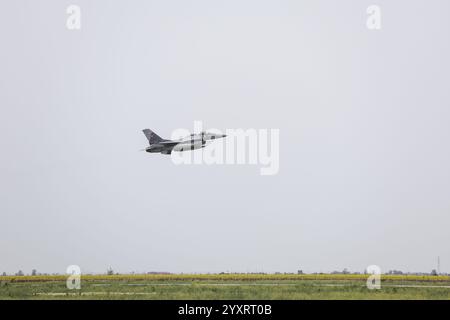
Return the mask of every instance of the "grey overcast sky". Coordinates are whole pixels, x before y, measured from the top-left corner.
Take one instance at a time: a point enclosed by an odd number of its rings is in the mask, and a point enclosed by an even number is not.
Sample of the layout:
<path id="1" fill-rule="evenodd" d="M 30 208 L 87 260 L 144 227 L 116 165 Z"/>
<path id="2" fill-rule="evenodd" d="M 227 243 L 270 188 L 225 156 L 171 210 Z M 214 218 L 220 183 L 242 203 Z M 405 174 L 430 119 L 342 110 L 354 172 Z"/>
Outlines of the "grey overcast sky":
<path id="1" fill-rule="evenodd" d="M 170 0 L 166 1 L 48 0 L 3 0 L 0 12 L 0 272 L 12 273 L 18 270 L 64 273 L 68 265 L 78 264 L 84 272 L 104 272 L 110 266 L 117 272 L 167 271 L 172 272 L 280 272 L 349 270 L 362 271 L 369 265 L 378 264 L 382 270 L 431 271 L 441 256 L 441 271 L 450 273 L 450 18 L 450 1 L 380 0 L 382 30 L 374 31 L 366 27 L 368 1 L 355 0 L 261 1 Z M 213 128 L 280 128 L 280 170 L 277 176 L 261 176 L 256 165 L 174 165 L 168 156 L 138 152 L 148 144 L 140 129 L 149 127 L 166 138 L 177 128 L 193 129 L 195 119 Z M 81 7 L 81 31 L 66 29 L 67 8 L 71 3 Z"/>

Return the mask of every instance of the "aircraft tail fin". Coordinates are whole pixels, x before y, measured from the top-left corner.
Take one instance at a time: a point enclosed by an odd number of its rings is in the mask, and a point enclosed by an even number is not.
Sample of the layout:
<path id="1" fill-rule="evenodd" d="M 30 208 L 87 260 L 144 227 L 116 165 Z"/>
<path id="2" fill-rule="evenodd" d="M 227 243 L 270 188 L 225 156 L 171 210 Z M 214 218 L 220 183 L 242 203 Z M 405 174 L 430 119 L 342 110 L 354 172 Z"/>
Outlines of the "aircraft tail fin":
<path id="1" fill-rule="evenodd" d="M 149 129 L 146 129 L 142 130 L 148 140 L 150 145 L 153 144 L 163 141 L 165 139 L 163 139 L 151 130 Z"/>

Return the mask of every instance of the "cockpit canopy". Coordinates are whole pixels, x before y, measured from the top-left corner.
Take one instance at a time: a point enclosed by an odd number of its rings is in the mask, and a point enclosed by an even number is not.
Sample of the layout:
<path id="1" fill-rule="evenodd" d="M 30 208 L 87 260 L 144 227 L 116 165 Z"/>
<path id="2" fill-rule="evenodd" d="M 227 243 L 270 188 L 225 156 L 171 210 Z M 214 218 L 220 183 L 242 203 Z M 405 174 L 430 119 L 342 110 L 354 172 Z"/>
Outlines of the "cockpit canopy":
<path id="1" fill-rule="evenodd" d="M 210 132 L 202 131 L 202 132 L 194 134 L 192 134 L 184 139 L 191 140 L 212 140 L 225 137 L 227 136 L 224 134 L 219 133 L 215 132 Z"/>

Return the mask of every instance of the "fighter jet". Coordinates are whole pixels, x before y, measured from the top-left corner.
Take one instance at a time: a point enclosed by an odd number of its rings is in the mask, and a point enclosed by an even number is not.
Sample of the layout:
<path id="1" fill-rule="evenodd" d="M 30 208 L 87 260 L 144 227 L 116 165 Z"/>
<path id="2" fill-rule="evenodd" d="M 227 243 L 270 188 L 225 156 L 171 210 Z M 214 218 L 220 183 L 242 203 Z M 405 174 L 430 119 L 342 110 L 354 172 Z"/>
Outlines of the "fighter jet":
<path id="1" fill-rule="evenodd" d="M 143 150 L 150 153 L 158 153 L 171 155 L 172 151 L 179 151 L 179 152 L 198 149 L 203 148 L 212 140 L 226 137 L 226 134 L 219 134 L 215 133 L 203 132 L 196 134 L 192 134 L 181 139 L 177 140 L 172 140 L 164 139 L 159 136 L 150 129 L 142 130 L 149 142 L 149 146 Z"/>

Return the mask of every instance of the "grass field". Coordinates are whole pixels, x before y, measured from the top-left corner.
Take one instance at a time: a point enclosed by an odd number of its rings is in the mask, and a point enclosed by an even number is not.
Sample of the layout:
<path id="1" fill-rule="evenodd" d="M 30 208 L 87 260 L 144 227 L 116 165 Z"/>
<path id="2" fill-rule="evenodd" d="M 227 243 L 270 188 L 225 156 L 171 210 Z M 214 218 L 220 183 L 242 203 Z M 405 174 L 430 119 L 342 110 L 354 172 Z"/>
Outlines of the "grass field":
<path id="1" fill-rule="evenodd" d="M 70 290 L 66 288 L 66 276 L 40 276 L 0 277 L 0 299 L 163 299 L 306 299 L 445 299 L 450 300 L 450 276 L 382 276 L 381 290 L 369 290 L 366 286 L 367 275 L 332 275 L 328 274 L 308 275 L 279 274 L 275 275 L 237 274 L 171 275 L 86 275 L 81 277 L 81 290 Z"/>

